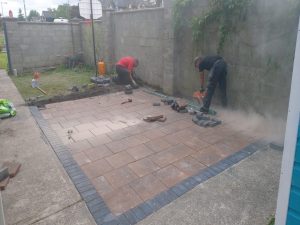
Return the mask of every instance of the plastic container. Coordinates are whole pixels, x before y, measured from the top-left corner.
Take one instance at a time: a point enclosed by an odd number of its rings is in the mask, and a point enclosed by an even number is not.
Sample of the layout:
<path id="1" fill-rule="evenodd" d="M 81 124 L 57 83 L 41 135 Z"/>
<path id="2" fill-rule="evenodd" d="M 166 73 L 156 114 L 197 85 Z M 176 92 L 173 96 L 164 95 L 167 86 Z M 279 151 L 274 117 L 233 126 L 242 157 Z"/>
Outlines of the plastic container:
<path id="1" fill-rule="evenodd" d="M 98 72 L 100 76 L 104 76 L 106 73 L 106 67 L 104 62 L 102 58 L 98 63 Z"/>

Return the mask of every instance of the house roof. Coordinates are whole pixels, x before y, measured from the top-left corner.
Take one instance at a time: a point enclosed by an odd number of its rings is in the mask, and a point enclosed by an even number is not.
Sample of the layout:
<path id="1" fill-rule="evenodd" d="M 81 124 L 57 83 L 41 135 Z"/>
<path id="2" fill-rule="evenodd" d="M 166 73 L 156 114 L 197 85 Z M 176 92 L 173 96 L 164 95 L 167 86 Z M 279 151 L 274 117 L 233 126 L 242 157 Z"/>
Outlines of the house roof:
<path id="1" fill-rule="evenodd" d="M 42 11 L 42 15 L 46 18 L 54 18 L 53 12 L 49 11 Z"/>

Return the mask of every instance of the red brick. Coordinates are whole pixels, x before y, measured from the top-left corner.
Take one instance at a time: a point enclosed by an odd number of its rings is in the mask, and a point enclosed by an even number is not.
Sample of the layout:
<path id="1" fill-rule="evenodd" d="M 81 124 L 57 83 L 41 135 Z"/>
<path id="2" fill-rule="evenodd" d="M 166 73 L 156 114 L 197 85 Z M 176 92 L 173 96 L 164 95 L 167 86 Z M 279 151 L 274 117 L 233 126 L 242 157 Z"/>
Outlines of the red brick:
<path id="1" fill-rule="evenodd" d="M 140 177 L 142 177 L 155 171 L 161 168 L 158 166 L 149 159 L 147 158 L 134 162 L 129 164 L 128 167 L 133 171 Z"/>
<path id="2" fill-rule="evenodd" d="M 130 185 L 141 198 L 145 201 L 152 198 L 163 191 L 167 189 L 165 185 L 157 178 L 151 174 L 148 175 L 143 177 L 137 180 L 130 183 Z"/>
<path id="3" fill-rule="evenodd" d="M 113 155 L 106 158 L 106 159 L 114 168 L 118 168 L 125 165 L 130 163 L 136 160 L 129 154 L 125 151 L 122 152 L 118 153 L 117 153 Z"/>

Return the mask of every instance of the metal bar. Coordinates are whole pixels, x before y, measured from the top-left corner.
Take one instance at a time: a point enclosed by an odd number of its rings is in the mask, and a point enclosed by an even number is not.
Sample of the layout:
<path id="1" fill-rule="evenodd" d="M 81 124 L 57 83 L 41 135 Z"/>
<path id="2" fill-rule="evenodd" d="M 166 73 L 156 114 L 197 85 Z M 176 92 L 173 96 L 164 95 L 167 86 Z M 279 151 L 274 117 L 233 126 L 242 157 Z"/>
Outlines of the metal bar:
<path id="1" fill-rule="evenodd" d="M 4 19 L 3 21 L 3 26 L 5 37 L 6 48 L 8 60 L 8 73 L 11 74 L 12 74 L 12 67 L 11 62 L 10 51 L 9 42 L 8 38 L 7 31 L 6 21 Z"/>
<path id="2" fill-rule="evenodd" d="M 94 58 L 95 70 L 96 74 L 95 72 L 95 77 L 99 76 L 98 75 L 97 66 L 96 56 L 95 41 L 95 37 L 94 26 L 93 15 L 93 11 L 92 0 L 90 0 L 91 15 L 92 27 L 92 32 L 93 44 Z"/>

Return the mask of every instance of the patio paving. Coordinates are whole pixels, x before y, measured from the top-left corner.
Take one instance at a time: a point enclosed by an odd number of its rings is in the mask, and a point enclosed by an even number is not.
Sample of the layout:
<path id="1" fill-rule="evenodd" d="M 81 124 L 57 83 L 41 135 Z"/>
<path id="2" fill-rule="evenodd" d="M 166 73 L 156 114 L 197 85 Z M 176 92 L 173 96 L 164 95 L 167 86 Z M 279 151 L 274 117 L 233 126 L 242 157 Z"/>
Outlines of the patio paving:
<path id="1" fill-rule="evenodd" d="M 219 116 L 224 122 L 215 128 L 203 128 L 194 124 L 191 119 L 191 115 L 174 112 L 168 105 L 152 106 L 152 102 L 160 102 L 159 97 L 146 93 L 141 89 L 130 95 L 118 93 L 66 102 L 49 104 L 41 113 L 64 143 L 68 146 L 74 158 L 83 170 L 114 215 L 118 216 L 144 202 L 204 169 L 233 154 L 253 142 L 258 138 L 248 134 L 242 129 L 235 129 L 233 125 L 234 121 L 226 121 L 220 111 Z M 150 123 L 145 122 L 141 119 L 148 114 L 162 114 L 167 116 L 167 121 Z M 132 97 L 133 103 L 120 104 Z"/>

